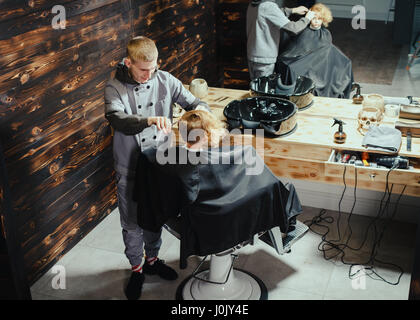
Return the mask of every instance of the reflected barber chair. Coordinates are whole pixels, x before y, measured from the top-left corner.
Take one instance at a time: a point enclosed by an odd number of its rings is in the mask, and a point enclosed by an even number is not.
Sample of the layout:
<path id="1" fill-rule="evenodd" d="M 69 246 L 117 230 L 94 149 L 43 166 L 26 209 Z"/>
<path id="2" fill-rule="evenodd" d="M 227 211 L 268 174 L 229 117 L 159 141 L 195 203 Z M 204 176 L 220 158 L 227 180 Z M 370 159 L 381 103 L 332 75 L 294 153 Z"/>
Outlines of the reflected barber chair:
<path id="1" fill-rule="evenodd" d="M 292 184 L 283 184 L 268 168 L 252 146 L 231 146 L 228 152 L 221 148 L 190 151 L 181 147 L 174 147 L 160 154 L 151 149 L 140 153 L 137 172 L 139 213 L 138 219 L 140 227 L 153 231 L 163 227 L 180 240 L 180 268 L 184 269 L 187 264 L 186 260 L 189 256 L 210 257 L 210 268 L 201 270 L 206 258 L 200 263 L 191 276 L 184 280 L 177 289 L 176 298 L 188 300 L 230 300 L 267 299 L 267 289 L 261 280 L 251 273 L 233 267 L 237 251 L 246 245 L 255 243 L 261 239 L 273 247 L 279 255 L 289 252 L 291 245 L 307 231 L 308 227 L 295 219 L 302 211 L 298 197 Z M 176 161 L 159 164 L 160 156 L 172 155 Z M 189 156 L 198 156 L 198 162 L 182 162 Z M 281 231 L 288 233 L 283 238 Z"/>
<path id="2" fill-rule="evenodd" d="M 256 234 L 253 238 L 243 242 L 229 249 L 222 252 L 212 254 L 210 258 L 210 265 L 208 269 L 200 270 L 207 257 L 204 257 L 192 274 L 181 282 L 176 291 L 176 300 L 266 300 L 268 297 L 267 289 L 263 281 L 253 274 L 244 270 L 232 267 L 237 257 L 237 251 L 247 245 L 254 245 L 257 241 L 261 240 L 274 248 L 278 255 L 282 255 L 291 251 L 292 245 L 304 235 L 308 229 L 306 225 L 296 220 L 295 229 L 283 237 L 279 227 L 275 227 L 269 230 Z M 164 226 L 166 230 L 177 238 L 181 239 L 180 233 L 182 220 L 180 216 L 169 220 Z"/>
<path id="3" fill-rule="evenodd" d="M 266 133 L 273 136 L 284 136 L 293 133 L 297 127 L 297 108 L 295 104 L 288 100 L 284 99 L 266 96 L 258 96 L 239 100 L 235 100 L 231 102 L 224 108 L 223 113 L 227 120 L 230 129 L 238 128 L 251 129 L 263 128 Z"/>
<path id="4" fill-rule="evenodd" d="M 250 83 L 250 92 L 251 96 L 265 96 L 286 99 L 296 104 L 298 111 L 302 111 L 312 106 L 313 104 L 315 85 L 314 81 L 307 77 L 303 76 L 298 76 L 295 82 L 289 81 L 282 81 L 282 74 L 273 74 L 268 76 L 264 76 L 253 80 Z"/>

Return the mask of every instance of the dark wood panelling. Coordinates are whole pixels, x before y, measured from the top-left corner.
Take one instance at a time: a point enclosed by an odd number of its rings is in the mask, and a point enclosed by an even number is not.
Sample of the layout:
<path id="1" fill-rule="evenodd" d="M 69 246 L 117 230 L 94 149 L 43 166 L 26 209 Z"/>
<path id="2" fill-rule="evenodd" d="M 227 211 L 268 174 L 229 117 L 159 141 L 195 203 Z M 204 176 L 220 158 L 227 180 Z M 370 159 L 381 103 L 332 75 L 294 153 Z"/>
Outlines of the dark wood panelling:
<path id="1" fill-rule="evenodd" d="M 142 34 L 155 40 L 159 49 L 161 68 L 170 72 L 185 83 L 189 83 L 193 78 L 200 77 L 205 78 L 211 86 L 221 86 L 223 75 L 219 66 L 217 47 L 216 22 L 216 14 L 217 0 L 182 0 L 180 1 L 133 1 L 133 23 L 136 34 Z M 190 63 L 192 58 L 194 62 Z"/>
<path id="2" fill-rule="evenodd" d="M 0 3 L 0 137 L 5 156 L 5 169 L 9 177 L 10 194 L 9 199 L 16 223 L 16 240 L 22 253 L 24 269 L 29 285 L 36 280 L 116 207 L 117 203 L 113 167 L 111 130 L 103 115 L 103 90 L 116 65 L 125 55 L 125 46 L 132 36 L 145 35 L 156 41 L 159 51 L 161 69 L 168 71 L 185 83 L 197 77 L 205 78 L 211 86 L 222 86 L 223 72 L 219 65 L 217 27 L 218 0 L 95 0 L 58 0 L 53 2 L 44 0 L 18 1 L 7 0 Z M 54 30 L 51 24 L 54 15 L 51 10 L 54 5 L 63 5 L 66 10 L 66 29 Z M 0 208 L 4 212 L 3 188 L 1 189 Z"/>
<path id="3" fill-rule="evenodd" d="M 2 145 L 0 144 L 0 300 L 9 299 L 31 299 L 31 295 L 29 287 L 25 277 L 24 264 L 20 246 L 17 234 L 17 225 L 14 213 L 11 205 L 10 196 L 10 190 L 8 181 L 8 177 L 5 165 L 5 159 Z"/>
<path id="4" fill-rule="evenodd" d="M 0 27 L 5 30 L 0 41 L 2 52 L 0 63 L 2 70 L 0 77 L 0 90 L 3 103 L 0 108 L 1 137 L 5 150 L 7 171 L 9 175 L 13 211 L 16 216 L 18 235 L 23 256 L 28 283 L 33 283 L 48 268 L 73 246 L 116 206 L 115 189 L 113 177 L 110 128 L 103 116 L 103 93 L 104 85 L 115 66 L 125 53 L 123 46 L 131 34 L 128 6 L 119 1 L 82 1 L 60 2 L 65 6 L 67 23 L 65 30 L 54 30 L 51 25 L 53 15 L 51 11 L 52 3 L 34 2 L 30 10 L 22 11 L 19 16 L 1 15 Z M 4 9 L 10 1 L 2 4 Z"/>
<path id="5" fill-rule="evenodd" d="M 248 90 L 250 81 L 248 68 L 247 53 L 246 20 L 246 16 L 247 10 L 250 0 L 219 0 L 219 11 L 217 15 L 219 20 L 218 41 L 219 41 L 220 59 L 223 70 L 223 87 Z M 298 6 L 298 1 L 294 0 L 284 0 L 282 6 L 292 8 Z M 294 20 L 299 17 L 290 16 L 289 19 Z"/>
<path id="6" fill-rule="evenodd" d="M 414 260 L 412 271 L 411 278 L 409 293 L 409 300 L 420 300 L 420 217 L 417 226 L 417 231 L 415 247 Z"/>
<path id="7" fill-rule="evenodd" d="M 220 47 L 220 59 L 222 62 L 224 77 L 224 87 L 248 90 L 250 81 L 247 62 L 247 52 L 246 45 L 247 41 L 246 34 L 246 13 L 250 1 L 246 0 L 221 0 L 219 9 L 220 29 L 219 35 Z"/>

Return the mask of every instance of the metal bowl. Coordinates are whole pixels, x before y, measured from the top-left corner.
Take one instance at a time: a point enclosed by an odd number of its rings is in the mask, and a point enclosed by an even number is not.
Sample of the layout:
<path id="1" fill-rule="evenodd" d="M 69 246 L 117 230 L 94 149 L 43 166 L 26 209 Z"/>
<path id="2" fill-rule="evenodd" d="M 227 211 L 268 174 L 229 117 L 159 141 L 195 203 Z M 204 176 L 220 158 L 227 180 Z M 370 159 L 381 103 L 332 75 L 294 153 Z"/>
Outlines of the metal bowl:
<path id="1" fill-rule="evenodd" d="M 287 86 L 284 86 L 283 90 L 279 91 L 278 88 L 278 82 L 281 77 L 279 74 L 271 74 L 273 75 L 258 78 L 251 81 L 250 84 L 250 90 L 251 96 L 267 96 L 281 98 L 289 100 L 293 102 L 297 105 L 299 111 L 310 107 L 313 103 L 313 92 L 315 88 L 314 82 L 308 77 L 300 76 L 297 79 L 293 90 L 289 90 Z"/>
<path id="2" fill-rule="evenodd" d="M 223 113 L 226 118 L 229 125 L 230 129 L 238 128 L 251 129 L 263 128 L 268 133 L 279 136 L 292 132 L 296 128 L 297 114 L 297 105 L 287 99 L 265 96 L 258 96 L 230 102 L 224 109 Z"/>

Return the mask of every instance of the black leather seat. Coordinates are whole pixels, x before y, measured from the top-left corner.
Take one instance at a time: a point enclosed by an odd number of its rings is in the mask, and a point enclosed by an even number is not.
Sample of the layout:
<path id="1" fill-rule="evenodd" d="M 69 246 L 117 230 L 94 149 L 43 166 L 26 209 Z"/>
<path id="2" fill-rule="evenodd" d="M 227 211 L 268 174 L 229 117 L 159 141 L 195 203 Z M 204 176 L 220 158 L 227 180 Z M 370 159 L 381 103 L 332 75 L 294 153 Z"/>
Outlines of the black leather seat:
<path id="1" fill-rule="evenodd" d="M 300 202 L 292 185 L 284 185 L 267 167 L 252 147 L 243 147 L 233 147 L 227 151 L 220 149 L 211 149 L 201 152 L 199 163 L 182 163 L 178 157 L 174 163 L 159 163 L 156 151 L 143 152 L 139 158 L 136 193 L 138 195 L 139 225 L 146 230 L 153 231 L 163 226 L 181 241 L 180 252 L 180 267 L 185 269 L 188 256 L 210 256 L 210 268 L 200 272 L 201 263 L 189 278 L 184 280 L 177 290 L 177 299 L 243 299 L 267 299 L 267 289 L 260 279 L 246 271 L 233 268 L 236 252 L 245 245 L 257 243 L 259 237 L 274 248 L 279 255 L 290 251 L 291 240 L 299 238 L 307 230 L 307 226 L 296 223 L 293 237 L 289 237 L 291 228 L 301 210 Z M 178 147 L 167 152 L 176 151 L 174 155 L 190 152 Z M 288 242 L 283 241 L 281 229 L 288 233 Z M 188 153 L 188 157 L 196 155 Z M 220 160 L 214 163 L 214 159 Z"/>

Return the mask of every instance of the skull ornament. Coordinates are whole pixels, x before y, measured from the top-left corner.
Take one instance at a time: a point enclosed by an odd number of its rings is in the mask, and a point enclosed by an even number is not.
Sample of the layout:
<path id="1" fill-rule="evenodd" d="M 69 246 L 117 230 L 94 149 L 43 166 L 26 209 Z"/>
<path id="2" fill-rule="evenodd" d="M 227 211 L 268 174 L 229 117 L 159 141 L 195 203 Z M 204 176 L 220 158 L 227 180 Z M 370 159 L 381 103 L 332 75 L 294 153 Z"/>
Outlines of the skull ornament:
<path id="1" fill-rule="evenodd" d="M 382 120 L 383 119 L 383 115 L 380 109 L 369 107 L 361 110 L 358 115 L 358 130 L 362 135 L 366 135 L 367 130 L 368 132 L 371 126 L 378 126 Z"/>

